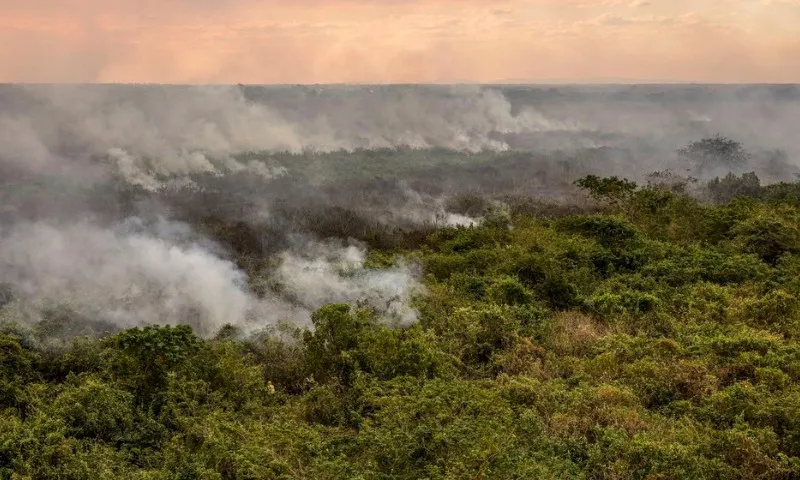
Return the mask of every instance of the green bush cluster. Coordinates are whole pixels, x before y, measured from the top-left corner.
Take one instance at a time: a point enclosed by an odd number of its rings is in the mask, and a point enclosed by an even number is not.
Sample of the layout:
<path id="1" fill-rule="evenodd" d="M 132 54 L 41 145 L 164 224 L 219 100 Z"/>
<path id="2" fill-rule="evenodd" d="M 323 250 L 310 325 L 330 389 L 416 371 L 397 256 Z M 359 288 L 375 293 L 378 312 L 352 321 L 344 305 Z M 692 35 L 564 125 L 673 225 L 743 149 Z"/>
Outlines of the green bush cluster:
<path id="1" fill-rule="evenodd" d="M 479 226 L 441 228 L 429 235 L 417 250 L 371 251 L 370 264 L 379 269 L 396 254 L 413 254 L 423 265 L 427 295 L 417 300 L 419 322 L 405 329 L 392 328 L 371 310 L 332 304 L 313 313 L 313 329 L 281 326 L 245 338 L 230 326 L 211 339 L 199 339 L 189 327 L 150 327 L 123 331 L 100 339 L 78 338 L 68 345 L 40 346 L 41 331 L 8 327 L 0 337 L 0 478 L 17 479 L 352 479 L 568 478 L 589 479 L 800 479 L 800 221 L 800 206 L 792 195 L 775 193 L 705 205 L 676 190 L 593 177 L 580 183 L 598 191 L 599 213 L 551 216 L 520 209 L 503 210 L 494 221 Z M 490 205 L 465 197 L 459 200 L 465 212 Z"/>

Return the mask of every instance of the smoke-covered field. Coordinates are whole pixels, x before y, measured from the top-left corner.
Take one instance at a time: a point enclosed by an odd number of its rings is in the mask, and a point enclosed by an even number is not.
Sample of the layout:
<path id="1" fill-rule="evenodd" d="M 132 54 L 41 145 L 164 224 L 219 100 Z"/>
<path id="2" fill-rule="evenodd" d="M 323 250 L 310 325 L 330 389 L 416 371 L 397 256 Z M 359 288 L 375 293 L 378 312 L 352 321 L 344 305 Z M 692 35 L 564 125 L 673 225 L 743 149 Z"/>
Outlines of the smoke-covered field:
<path id="1" fill-rule="evenodd" d="M 32 325 L 49 321 L 69 335 L 67 324 L 99 333 L 135 325 L 189 323 L 202 335 L 211 336 L 228 323 L 249 331 L 284 321 L 307 325 L 312 311 L 331 302 L 368 304 L 388 321 L 407 325 L 415 321 L 414 297 L 424 289 L 412 257 L 385 266 L 370 257 L 370 246 L 402 251 L 440 224 L 476 224 L 488 210 L 509 208 L 522 199 L 562 202 L 576 194 L 572 182 L 585 174 L 616 175 L 642 181 L 655 170 L 705 180 L 729 173 L 756 172 L 763 182 L 791 181 L 800 170 L 800 88 L 793 86 L 628 86 L 598 87 L 400 86 L 326 87 L 34 86 L 0 85 L 0 276 L 3 321 Z M 718 134 L 741 143 L 748 153 L 732 164 L 691 164 L 675 152 L 688 144 Z"/>

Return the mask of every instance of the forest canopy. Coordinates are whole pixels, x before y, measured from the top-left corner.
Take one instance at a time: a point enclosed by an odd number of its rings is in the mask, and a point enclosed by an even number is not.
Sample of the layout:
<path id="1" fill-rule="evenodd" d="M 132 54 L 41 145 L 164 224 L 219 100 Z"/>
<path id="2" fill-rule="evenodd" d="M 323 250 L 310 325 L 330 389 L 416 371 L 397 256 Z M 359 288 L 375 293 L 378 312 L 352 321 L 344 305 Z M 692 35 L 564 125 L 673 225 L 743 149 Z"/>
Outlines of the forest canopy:
<path id="1" fill-rule="evenodd" d="M 709 182 L 706 202 L 675 188 L 674 175 L 654 175 L 645 186 L 615 177 L 586 176 L 576 182 L 586 196 L 569 206 L 519 199 L 504 202 L 466 196 L 451 200 L 453 205 L 486 218 L 481 224 L 393 232 L 391 238 L 366 236 L 371 267 L 383 268 L 402 256 L 422 265 L 425 292 L 413 300 L 419 320 L 402 328 L 390 325 L 368 305 L 329 304 L 315 311 L 309 329 L 282 323 L 249 335 L 231 325 L 204 339 L 187 326 L 152 326 L 89 336 L 79 315 L 65 307 L 33 327 L 5 324 L 0 341 L 0 479 L 318 479 L 573 478 L 596 479 L 792 479 L 800 474 L 800 183 L 762 185 L 755 175 L 743 172 Z M 238 254 L 239 265 L 255 265 L 257 231 L 220 221 L 206 227 Z M 685 154 L 702 165 L 719 154 L 736 163 L 742 154 L 720 139 L 687 147 Z"/>

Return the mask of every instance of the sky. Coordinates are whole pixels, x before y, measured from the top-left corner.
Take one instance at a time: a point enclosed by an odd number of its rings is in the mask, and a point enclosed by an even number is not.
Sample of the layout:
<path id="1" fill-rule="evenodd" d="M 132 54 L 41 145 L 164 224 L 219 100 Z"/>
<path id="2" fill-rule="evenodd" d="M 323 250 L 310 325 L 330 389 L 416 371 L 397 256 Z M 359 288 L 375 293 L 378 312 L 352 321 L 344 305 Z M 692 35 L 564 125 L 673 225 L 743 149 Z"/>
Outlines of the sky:
<path id="1" fill-rule="evenodd" d="M 0 0 L 0 82 L 72 83 L 434 83 L 621 82 L 800 83 L 800 0 L 263 0 Z"/>

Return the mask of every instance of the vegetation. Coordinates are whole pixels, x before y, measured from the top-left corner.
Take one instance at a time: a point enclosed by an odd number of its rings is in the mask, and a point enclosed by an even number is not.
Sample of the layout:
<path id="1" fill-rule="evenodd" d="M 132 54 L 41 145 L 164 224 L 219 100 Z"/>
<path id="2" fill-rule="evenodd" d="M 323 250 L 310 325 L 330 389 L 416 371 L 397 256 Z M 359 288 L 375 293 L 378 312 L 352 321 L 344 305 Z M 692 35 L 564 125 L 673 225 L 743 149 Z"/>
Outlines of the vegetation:
<path id="1" fill-rule="evenodd" d="M 200 339 L 187 327 L 151 327 L 127 330 L 104 338 L 77 337 L 68 345 L 48 345 L 40 330 L 8 325 L 0 339 L 0 479 L 347 479 L 566 478 L 593 479 L 800 479 L 800 247 L 800 184 L 762 186 L 747 175 L 726 177 L 710 186 L 716 202 L 709 205 L 656 181 L 643 187 L 617 178 L 586 177 L 577 182 L 599 203 L 567 211 L 507 203 L 508 208 L 468 195 L 452 201 L 466 212 L 486 214 L 487 222 L 471 227 L 444 227 L 374 246 L 374 266 L 400 255 L 416 259 L 424 268 L 427 293 L 418 300 L 419 322 L 406 329 L 390 328 L 373 311 L 355 306 L 329 305 L 314 313 L 312 329 L 281 325 L 248 337 L 228 326 L 213 339 Z M 242 259 L 259 253 L 245 225 L 208 224 L 204 228 L 232 245 Z"/>
<path id="2" fill-rule="evenodd" d="M 739 142 L 719 135 L 711 137 L 706 138 L 693 142 L 686 146 L 678 150 L 678 154 L 690 164 L 692 169 L 698 172 L 707 172 L 718 167 L 735 168 L 745 166 L 751 158 L 751 154 L 745 150 Z"/>

